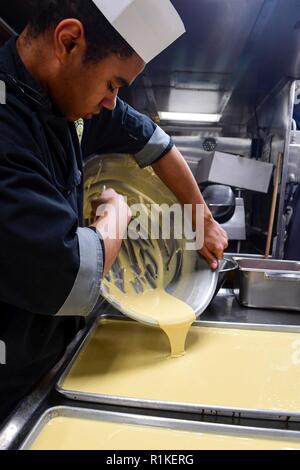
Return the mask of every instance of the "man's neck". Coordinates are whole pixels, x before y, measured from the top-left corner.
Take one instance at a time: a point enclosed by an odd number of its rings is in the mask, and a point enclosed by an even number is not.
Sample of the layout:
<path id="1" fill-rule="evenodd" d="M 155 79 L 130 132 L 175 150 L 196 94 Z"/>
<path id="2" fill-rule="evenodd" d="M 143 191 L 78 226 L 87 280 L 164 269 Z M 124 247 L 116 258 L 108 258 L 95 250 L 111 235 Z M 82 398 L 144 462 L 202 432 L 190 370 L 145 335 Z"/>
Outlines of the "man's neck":
<path id="1" fill-rule="evenodd" d="M 44 89 L 44 90 L 48 95 L 48 86 L 47 73 L 44 69 L 43 64 L 45 62 L 41 52 L 43 49 L 40 39 L 29 39 L 26 28 L 22 33 L 17 40 L 16 45 L 19 56 L 27 70 L 38 84 Z"/>

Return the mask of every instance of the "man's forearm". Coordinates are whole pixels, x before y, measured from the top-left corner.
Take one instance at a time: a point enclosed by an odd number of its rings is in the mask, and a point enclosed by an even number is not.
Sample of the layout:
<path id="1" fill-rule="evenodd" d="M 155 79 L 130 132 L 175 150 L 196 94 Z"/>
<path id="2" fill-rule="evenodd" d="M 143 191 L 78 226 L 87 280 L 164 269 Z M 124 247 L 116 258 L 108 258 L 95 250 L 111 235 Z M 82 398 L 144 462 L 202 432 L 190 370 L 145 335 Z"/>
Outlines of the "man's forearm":
<path id="1" fill-rule="evenodd" d="M 178 149 L 174 146 L 169 153 L 156 163 L 153 164 L 153 169 L 158 176 L 175 195 L 181 204 L 194 204 L 194 209 L 193 214 L 195 214 L 195 208 L 197 204 L 204 204 L 205 219 L 211 219 L 212 217 L 211 213 L 203 198 L 197 183 L 188 165 L 181 154 Z"/>
<path id="2" fill-rule="evenodd" d="M 218 260 L 222 259 L 224 255 L 224 251 L 228 246 L 228 240 L 227 235 L 223 229 L 214 219 L 209 209 L 204 200 L 197 183 L 188 165 L 181 154 L 175 146 L 163 158 L 153 165 L 153 169 L 158 176 L 175 195 L 181 204 L 193 204 L 193 219 L 194 231 L 197 226 L 197 205 L 204 204 L 204 243 L 203 247 L 199 252 L 207 261 L 213 270 L 217 269 L 218 265 Z"/>

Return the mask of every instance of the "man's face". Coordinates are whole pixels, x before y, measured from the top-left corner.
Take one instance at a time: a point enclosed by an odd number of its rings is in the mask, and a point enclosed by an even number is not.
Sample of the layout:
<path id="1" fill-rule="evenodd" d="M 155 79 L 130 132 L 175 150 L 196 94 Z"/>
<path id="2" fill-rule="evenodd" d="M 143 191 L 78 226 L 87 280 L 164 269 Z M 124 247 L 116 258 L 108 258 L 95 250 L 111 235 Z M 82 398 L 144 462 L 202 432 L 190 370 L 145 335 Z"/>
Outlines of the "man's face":
<path id="1" fill-rule="evenodd" d="M 77 38 L 71 53 L 62 50 L 68 46 L 68 41 L 58 35 L 58 50 L 61 54 L 56 71 L 55 77 L 51 82 L 49 90 L 52 99 L 58 108 L 66 117 L 69 121 L 74 121 L 82 117 L 89 118 L 96 114 L 99 114 L 103 108 L 113 110 L 116 105 L 116 99 L 120 88 L 131 85 L 137 76 L 144 70 L 145 64 L 143 60 L 135 53 L 131 56 L 127 58 L 122 58 L 115 54 L 110 55 L 104 59 L 98 62 L 85 62 L 86 45 L 84 38 Z"/>
<path id="2" fill-rule="evenodd" d="M 113 110 L 116 105 L 116 100 L 120 87 L 129 86 L 144 68 L 144 63 L 135 53 L 131 58 L 122 59 L 115 55 L 111 55 L 98 63 L 83 64 L 75 68 L 66 70 L 61 75 L 56 87 L 52 92 L 52 98 L 62 113 L 71 121 L 75 121 L 81 117 L 90 118 L 94 115 L 100 113 L 103 108 Z"/>

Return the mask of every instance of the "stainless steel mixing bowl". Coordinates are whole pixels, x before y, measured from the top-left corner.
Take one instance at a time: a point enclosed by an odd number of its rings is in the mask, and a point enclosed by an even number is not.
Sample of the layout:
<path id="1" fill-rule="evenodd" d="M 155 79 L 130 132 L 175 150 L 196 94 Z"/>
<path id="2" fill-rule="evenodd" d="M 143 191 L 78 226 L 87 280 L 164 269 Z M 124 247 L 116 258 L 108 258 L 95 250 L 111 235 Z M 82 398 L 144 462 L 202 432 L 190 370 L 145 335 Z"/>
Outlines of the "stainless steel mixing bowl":
<path id="1" fill-rule="evenodd" d="M 151 203 L 172 205 L 178 202 L 175 197 L 154 173 L 152 168 L 140 169 L 132 156 L 112 154 L 91 157 L 85 164 L 85 194 L 84 215 L 86 224 L 90 223 L 90 215 L 91 211 L 90 200 L 102 192 L 103 187 L 111 188 L 128 197 L 128 204 L 138 203 L 142 200 Z M 196 251 L 185 251 L 185 240 L 179 240 L 172 238 L 168 240 L 158 239 L 159 248 L 164 260 L 164 287 L 166 291 L 185 302 L 193 308 L 197 318 L 201 315 L 210 303 L 216 292 L 218 282 L 219 272 L 213 272 L 208 266 L 205 260 L 200 257 Z M 118 302 L 110 297 L 107 299 L 118 309 L 127 314 Z M 146 250 L 147 244 L 151 244 L 151 240 L 143 241 Z"/>

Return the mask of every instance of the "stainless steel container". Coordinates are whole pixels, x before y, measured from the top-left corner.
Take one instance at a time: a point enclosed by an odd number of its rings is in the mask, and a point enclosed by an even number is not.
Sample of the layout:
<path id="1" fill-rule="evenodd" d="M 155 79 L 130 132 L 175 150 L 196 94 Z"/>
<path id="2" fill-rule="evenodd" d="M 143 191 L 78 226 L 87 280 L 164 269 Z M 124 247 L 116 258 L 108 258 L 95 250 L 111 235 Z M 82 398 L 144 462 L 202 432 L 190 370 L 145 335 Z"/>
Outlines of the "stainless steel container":
<path id="1" fill-rule="evenodd" d="M 101 193 L 104 186 L 113 188 L 119 193 L 127 197 L 129 206 L 142 203 L 172 206 L 178 202 L 176 198 L 155 174 L 151 168 L 140 169 L 132 156 L 118 155 L 113 154 L 109 155 L 95 155 L 85 163 L 85 200 L 84 209 L 85 219 L 89 224 L 90 204 L 89 197 Z M 205 311 L 215 294 L 218 282 L 218 271 L 213 272 L 204 259 L 200 258 L 197 251 L 190 251 L 185 248 L 186 239 L 177 239 L 172 235 L 170 239 L 161 237 L 157 241 L 164 265 L 164 287 L 166 291 L 191 306 L 195 312 L 197 318 Z M 103 295 L 113 306 L 126 315 L 136 319 L 134 312 L 128 312 L 118 301 L 103 290 Z M 145 237 L 149 239 L 143 241 L 143 249 L 151 249 L 151 237 Z M 121 278 L 120 267 L 116 267 L 115 277 Z M 132 239 L 132 245 L 139 243 Z M 137 246 L 138 253 L 140 246 Z M 222 272 L 224 267 L 222 262 Z"/>
<path id="2" fill-rule="evenodd" d="M 239 267 L 238 271 L 239 289 L 239 300 L 242 305 L 249 307 L 300 311 L 300 262 L 286 261 L 267 259 L 237 259 Z"/>

